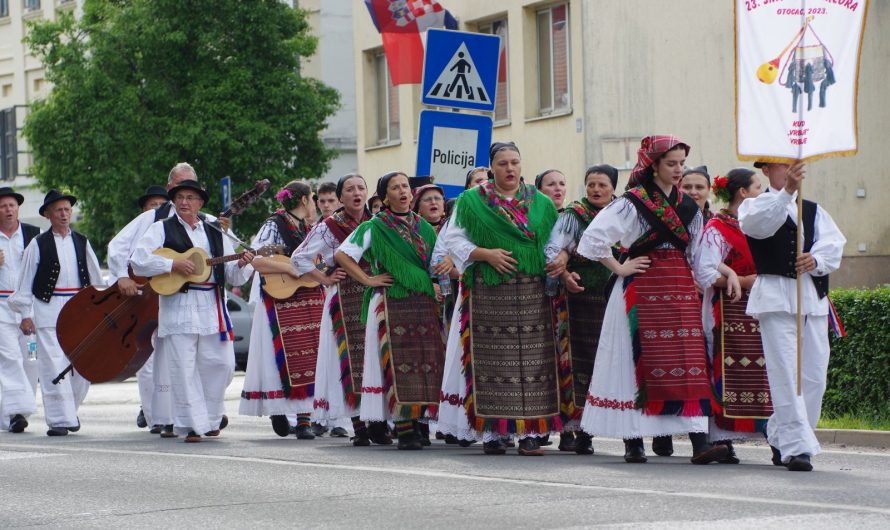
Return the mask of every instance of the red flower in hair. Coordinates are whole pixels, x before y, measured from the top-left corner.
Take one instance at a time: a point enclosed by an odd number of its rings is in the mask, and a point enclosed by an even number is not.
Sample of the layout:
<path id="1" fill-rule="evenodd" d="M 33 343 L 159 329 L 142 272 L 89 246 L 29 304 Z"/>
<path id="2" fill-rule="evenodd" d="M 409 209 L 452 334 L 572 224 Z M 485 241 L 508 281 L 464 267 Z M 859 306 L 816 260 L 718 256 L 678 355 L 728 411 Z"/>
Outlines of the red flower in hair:
<path id="1" fill-rule="evenodd" d="M 713 179 L 712 190 L 716 198 L 728 204 L 732 201 L 729 195 L 728 186 L 728 177 L 718 175 Z"/>

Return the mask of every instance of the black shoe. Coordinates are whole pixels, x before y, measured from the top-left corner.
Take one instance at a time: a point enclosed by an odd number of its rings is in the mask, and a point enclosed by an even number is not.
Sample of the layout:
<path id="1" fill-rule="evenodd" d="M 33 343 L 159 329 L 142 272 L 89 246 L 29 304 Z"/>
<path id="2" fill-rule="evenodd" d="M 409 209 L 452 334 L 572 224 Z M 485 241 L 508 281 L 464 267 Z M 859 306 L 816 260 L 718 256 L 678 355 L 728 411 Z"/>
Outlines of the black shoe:
<path id="1" fill-rule="evenodd" d="M 13 433 L 22 433 L 28 425 L 28 421 L 24 416 L 20 414 L 16 414 L 11 418 L 9 423 L 8 432 Z"/>
<path id="2" fill-rule="evenodd" d="M 65 436 L 69 434 L 69 429 L 64 427 L 56 427 L 50 428 L 47 432 L 47 436 L 55 437 L 58 436 Z"/>
<path id="3" fill-rule="evenodd" d="M 732 445 L 731 441 L 724 441 L 716 443 L 720 444 L 725 445 L 728 450 L 727 456 L 718 462 L 724 464 L 739 464 L 740 460 L 737 456 Z"/>
<path id="4" fill-rule="evenodd" d="M 387 433 L 387 423 L 382 421 L 370 421 L 368 428 L 369 438 L 374 444 L 381 445 L 391 445 L 393 442 L 391 437 Z"/>
<path id="5" fill-rule="evenodd" d="M 716 462 L 719 462 L 727 457 L 729 453 L 729 449 L 726 445 L 719 444 L 712 446 L 708 449 L 698 452 L 694 452 L 693 457 L 689 460 L 696 465 L 704 465 Z"/>
<path id="6" fill-rule="evenodd" d="M 576 440 L 575 433 L 570 431 L 563 431 L 560 435 L 560 441 L 558 445 L 558 450 L 561 451 L 570 452 L 575 451 L 576 445 Z"/>
<path id="7" fill-rule="evenodd" d="M 783 466 L 785 465 L 782 460 L 782 455 L 778 448 L 774 447 L 775 446 L 770 445 L 770 450 L 771 448 L 772 455 L 771 459 L 774 466 Z"/>
<path id="8" fill-rule="evenodd" d="M 164 425 L 160 434 L 160 438 L 175 438 L 179 436 L 174 432 L 174 425 L 170 424 L 168 425 Z"/>
<path id="9" fill-rule="evenodd" d="M 464 448 L 469 447 L 477 442 L 475 441 L 477 440 L 467 440 L 461 439 L 457 442 L 460 447 Z"/>
<path id="10" fill-rule="evenodd" d="M 143 409 L 140 408 L 140 410 L 137 416 L 136 423 L 137 427 L 140 428 L 146 428 L 147 426 L 147 421 L 145 417 Z"/>
<path id="11" fill-rule="evenodd" d="M 489 455 L 501 455 L 505 454 L 507 448 L 505 443 L 500 439 L 492 441 L 483 443 L 483 448 L 484 454 Z"/>
<path id="12" fill-rule="evenodd" d="M 574 451 L 580 455 L 590 455 L 594 454 L 594 449 L 592 443 L 592 436 L 587 433 L 579 430 L 576 434 Z"/>
<path id="13" fill-rule="evenodd" d="M 504 444 L 507 448 L 515 448 L 516 446 L 515 440 L 511 437 L 510 436 L 502 438 L 502 440 Z"/>
<path id="14" fill-rule="evenodd" d="M 278 436 L 283 437 L 287 437 L 290 433 L 290 425 L 288 420 L 285 415 L 271 415 L 271 421 L 273 430 Z"/>
<path id="15" fill-rule="evenodd" d="M 419 437 L 413 432 L 409 432 L 406 434 L 398 437 L 398 441 L 397 448 L 400 450 L 421 450 L 424 446 L 421 441 Z"/>
<path id="16" fill-rule="evenodd" d="M 540 447 L 548 446 L 552 445 L 552 441 L 550 441 L 550 437 L 549 434 L 546 435 L 540 438 L 536 438 Z"/>
<path id="17" fill-rule="evenodd" d="M 163 426 L 161 425 L 155 424 L 157 425 L 153 425 L 149 431 L 150 434 L 159 434 L 162 432 Z"/>
<path id="18" fill-rule="evenodd" d="M 311 427 L 312 432 L 315 436 L 319 437 L 323 436 L 327 431 L 328 433 L 328 428 L 316 422 L 312 422 Z"/>
<path id="19" fill-rule="evenodd" d="M 657 456 L 668 457 L 674 453 L 672 441 L 672 436 L 668 435 L 669 436 L 658 436 L 653 438 L 652 445 L 652 450 Z"/>
<path id="20" fill-rule="evenodd" d="M 624 440 L 625 448 L 625 453 L 624 458 L 627 463 L 646 463 L 647 459 L 642 438 L 636 438 L 634 439 Z"/>
<path id="21" fill-rule="evenodd" d="M 787 465 L 787 469 L 790 471 L 798 471 L 807 472 L 812 471 L 813 467 L 811 462 L 810 455 L 806 454 L 802 454 L 800 455 L 792 456 L 791 459 Z"/>
<path id="22" fill-rule="evenodd" d="M 449 434 L 448 435 L 444 435 L 444 440 L 445 444 L 450 445 L 454 445 L 459 444 L 459 440 L 456 436 Z"/>
<path id="23" fill-rule="evenodd" d="M 335 427 L 331 430 L 330 435 L 330 437 L 344 438 L 348 438 L 348 434 L 347 430 L 341 427 Z"/>
<path id="24" fill-rule="evenodd" d="M 535 437 L 529 437 L 519 440 L 518 454 L 524 456 L 544 456 L 544 450 L 541 446 L 539 439 Z"/>
<path id="25" fill-rule="evenodd" d="M 366 447 L 371 445 L 371 441 L 368 437 L 366 432 L 364 435 L 357 435 L 351 438 L 351 441 L 354 447 Z"/>
<path id="26" fill-rule="evenodd" d="M 446 435 L 441 432 L 437 431 L 435 435 L 435 439 L 440 440 L 445 440 L 446 436 Z"/>
<path id="27" fill-rule="evenodd" d="M 313 431 L 311 427 L 306 425 L 297 426 L 295 433 L 298 440 L 312 440 L 316 438 L 316 436 Z"/>
<path id="28" fill-rule="evenodd" d="M 218 429 L 218 430 L 222 430 L 226 428 L 228 426 L 229 422 L 227 415 L 222 415 Z"/>
<path id="29" fill-rule="evenodd" d="M 417 439 L 422 446 L 426 447 L 431 446 L 430 433 L 428 424 L 416 421 L 414 421 L 413 424 L 415 434 Z"/>
<path id="30" fill-rule="evenodd" d="M 81 424 L 79 420 L 79 416 L 76 419 L 76 425 L 72 427 L 72 426 L 67 427 L 68 432 L 77 432 L 81 429 Z"/>

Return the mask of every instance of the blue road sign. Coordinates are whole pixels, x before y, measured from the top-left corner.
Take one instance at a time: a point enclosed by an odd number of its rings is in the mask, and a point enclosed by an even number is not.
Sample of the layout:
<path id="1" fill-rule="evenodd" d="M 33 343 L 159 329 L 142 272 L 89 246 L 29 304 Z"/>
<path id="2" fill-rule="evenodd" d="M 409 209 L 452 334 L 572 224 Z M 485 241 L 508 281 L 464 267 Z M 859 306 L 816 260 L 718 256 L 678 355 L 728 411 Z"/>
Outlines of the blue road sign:
<path id="1" fill-rule="evenodd" d="M 423 110 L 420 115 L 420 120 L 418 144 L 417 175 L 430 175 L 435 177 L 435 183 L 445 188 L 447 198 L 455 197 L 463 190 L 466 173 L 471 169 L 478 166 L 487 166 L 487 158 L 492 136 L 492 118 L 485 116 L 428 110 Z"/>
<path id="2" fill-rule="evenodd" d="M 221 179 L 222 203 L 222 209 L 224 210 L 228 209 L 231 205 L 232 200 L 231 197 L 231 176 L 226 176 Z"/>
<path id="3" fill-rule="evenodd" d="M 495 98 L 500 52 L 500 36 L 492 35 L 436 29 L 430 29 L 427 33 L 427 44 L 425 53 L 422 92 L 422 103 L 428 105 L 451 107 L 493 112 L 495 105 Z"/>

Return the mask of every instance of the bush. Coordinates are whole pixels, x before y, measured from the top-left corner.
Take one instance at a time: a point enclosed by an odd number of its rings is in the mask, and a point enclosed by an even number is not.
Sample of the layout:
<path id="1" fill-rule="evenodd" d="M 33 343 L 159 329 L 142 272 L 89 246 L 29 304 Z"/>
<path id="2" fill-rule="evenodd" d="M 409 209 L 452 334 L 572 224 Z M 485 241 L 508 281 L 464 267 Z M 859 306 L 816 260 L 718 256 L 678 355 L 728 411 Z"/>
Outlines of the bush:
<path id="1" fill-rule="evenodd" d="M 890 419 L 890 287 L 872 290 L 838 289 L 831 291 L 831 298 L 848 334 L 845 338 L 837 338 L 831 333 L 831 354 L 828 372 L 828 386 L 823 403 L 823 416 L 832 417 L 851 415 L 875 421 L 885 421 Z"/>

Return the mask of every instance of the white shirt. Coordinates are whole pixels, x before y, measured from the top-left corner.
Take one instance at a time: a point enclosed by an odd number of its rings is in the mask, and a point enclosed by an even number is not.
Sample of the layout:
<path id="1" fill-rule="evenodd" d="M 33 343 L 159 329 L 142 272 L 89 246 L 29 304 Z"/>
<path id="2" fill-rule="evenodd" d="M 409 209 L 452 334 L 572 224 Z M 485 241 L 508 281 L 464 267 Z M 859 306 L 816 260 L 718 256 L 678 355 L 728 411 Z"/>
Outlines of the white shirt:
<path id="1" fill-rule="evenodd" d="M 370 248 L 372 241 L 371 234 L 371 230 L 366 230 L 361 241 L 359 242 L 353 242 L 356 238 L 356 234 L 354 233 L 339 246 L 338 250 L 349 256 L 358 263 L 361 260 L 365 252 Z"/>
<path id="2" fill-rule="evenodd" d="M 158 336 L 164 337 L 174 334 L 187 334 L 210 335 L 220 332 L 219 319 L 227 313 L 224 300 L 217 300 L 216 289 L 198 287 L 183 293 L 177 293 L 167 296 L 160 296 Z M 138 243 L 130 261 L 135 274 L 149 277 L 160 274 L 168 273 L 172 270 L 173 260 L 152 253 L 163 246 L 166 236 L 162 221 L 152 224 Z M 210 245 L 201 219 L 193 229 L 177 215 L 177 220 L 184 228 L 193 246 L 205 250 L 210 254 Z M 236 261 L 230 261 L 225 264 L 225 277 L 222 281 L 235 285 L 241 285 L 252 275 L 253 269 L 250 265 L 240 269 Z M 230 255 L 235 253 L 229 238 L 223 237 L 223 255 Z M 215 275 L 212 270 L 207 282 L 216 282 Z"/>
<path id="3" fill-rule="evenodd" d="M 129 261 L 139 241 L 155 221 L 155 210 L 150 210 L 142 213 L 121 229 L 108 244 L 107 262 L 111 278 L 114 279 L 127 278 Z M 168 217 L 175 214 L 175 209 L 170 207 Z"/>
<path id="4" fill-rule="evenodd" d="M 21 316 L 9 308 L 7 301 L 9 296 L 16 290 L 24 249 L 24 236 L 21 223 L 20 222 L 17 229 L 10 238 L 0 231 L 0 250 L 4 255 L 4 263 L 0 268 L 0 322 L 18 324 L 21 320 Z"/>
<path id="5" fill-rule="evenodd" d="M 577 247 L 577 243 L 571 233 L 565 229 L 565 225 L 569 222 L 568 216 L 573 215 L 568 212 L 561 213 L 552 230 L 544 250 L 545 256 L 548 263 L 552 261 L 563 249 L 571 255 Z"/>
<path id="6" fill-rule="evenodd" d="M 32 292 L 32 286 L 41 258 L 36 238 L 30 242 L 23 255 L 16 290 L 8 299 L 9 307 L 20 314 L 22 318 L 32 318 L 36 327 L 43 328 L 55 328 L 59 313 L 64 305 L 71 299 L 71 295 L 53 295 L 48 303 L 36 299 Z M 74 241 L 70 231 L 65 237 L 54 232 L 52 233 L 60 265 L 60 271 L 55 287 L 54 293 L 64 289 L 80 289 L 80 285 Z M 86 263 L 91 285 L 98 287 L 104 286 L 98 260 L 88 240 L 86 246 Z"/>
<path id="7" fill-rule="evenodd" d="M 712 226 L 705 229 L 699 243 L 693 265 L 694 276 L 701 287 L 706 290 L 713 285 L 721 276 L 718 267 L 722 264 L 729 254 L 731 247 L 725 239 L 719 229 Z"/>
<path id="8" fill-rule="evenodd" d="M 620 243 L 623 248 L 629 248 L 636 240 L 650 229 L 648 222 L 640 216 L 635 206 L 626 197 L 619 197 L 606 206 L 590 223 L 578 243 L 577 252 L 586 258 L 597 261 L 613 257 L 612 248 L 615 243 Z M 703 217 L 699 210 L 687 228 L 689 235 L 689 243 L 685 251 L 688 262 L 693 263 L 703 225 Z M 668 243 L 663 243 L 657 248 L 661 249 L 674 247 Z"/>
<path id="9" fill-rule="evenodd" d="M 292 254 L 291 261 L 297 273 L 301 275 L 308 273 L 317 268 L 315 261 L 319 255 L 327 267 L 334 267 L 336 264 L 334 256 L 341 243 L 323 220 L 315 225 L 303 241 Z"/>
<path id="10" fill-rule="evenodd" d="M 443 229 L 444 235 L 440 234 L 440 238 L 449 254 L 452 258 L 453 263 L 459 274 L 463 275 L 466 270 L 473 262 L 470 258 L 471 253 L 479 247 L 471 241 L 465 229 L 457 224 L 456 219 L 458 218 L 458 205 L 456 204 L 452 212 L 451 218 L 456 220 L 454 222 L 450 222 L 447 229 Z"/>
<path id="11" fill-rule="evenodd" d="M 814 243 L 810 252 L 816 261 L 816 269 L 801 276 L 801 291 L 802 312 L 809 315 L 820 316 L 828 314 L 828 297 L 820 299 L 810 276 L 824 276 L 839 269 L 846 240 L 832 219 L 821 207 L 817 207 L 815 223 Z M 797 219 L 796 193 L 792 195 L 783 190 L 770 189 L 753 199 L 746 199 L 739 207 L 739 223 L 744 234 L 755 239 L 765 239 L 771 237 L 790 217 L 796 225 Z M 775 275 L 758 275 L 749 298 L 747 313 L 756 318 L 759 313 L 774 312 L 797 313 L 796 279 Z"/>

